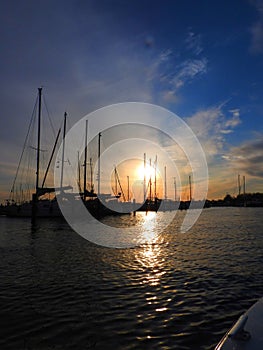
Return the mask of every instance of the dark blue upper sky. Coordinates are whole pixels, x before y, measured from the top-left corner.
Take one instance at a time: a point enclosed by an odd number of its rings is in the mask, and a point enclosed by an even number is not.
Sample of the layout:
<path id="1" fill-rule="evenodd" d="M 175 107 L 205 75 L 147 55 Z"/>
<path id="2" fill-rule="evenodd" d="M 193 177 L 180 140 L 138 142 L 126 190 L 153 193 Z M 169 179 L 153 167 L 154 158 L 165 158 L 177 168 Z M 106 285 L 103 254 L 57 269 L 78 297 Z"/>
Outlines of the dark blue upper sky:
<path id="1" fill-rule="evenodd" d="M 262 183 L 263 165 L 261 156 L 263 149 L 263 123 L 262 119 L 263 73 L 263 0 L 206 1 L 174 0 L 158 1 L 140 0 L 84 1 L 18 1 L 0 2 L 0 46 L 1 58 L 0 62 L 1 148 L 1 191 L 5 191 L 14 165 L 18 161 L 19 153 L 27 128 L 37 87 L 43 85 L 54 119 L 59 123 L 66 108 L 71 119 L 71 125 L 92 110 L 117 102 L 139 101 L 157 104 L 172 110 L 186 121 L 197 135 L 206 152 L 210 169 L 211 183 L 220 178 L 234 192 L 234 177 L 240 172 L 249 178 L 251 190 L 263 191 Z"/>

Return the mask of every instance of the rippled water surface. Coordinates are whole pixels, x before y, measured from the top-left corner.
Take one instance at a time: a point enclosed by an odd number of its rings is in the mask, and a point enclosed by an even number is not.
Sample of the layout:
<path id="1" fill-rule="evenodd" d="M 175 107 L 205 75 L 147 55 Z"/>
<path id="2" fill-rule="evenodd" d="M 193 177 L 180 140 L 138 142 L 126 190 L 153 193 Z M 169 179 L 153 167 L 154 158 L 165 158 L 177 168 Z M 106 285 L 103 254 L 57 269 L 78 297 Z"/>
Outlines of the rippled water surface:
<path id="1" fill-rule="evenodd" d="M 69 228 L 62 220 L 40 220 L 37 227 L 31 227 L 30 220 L 0 217 L 0 276 L 1 280 L 0 289 L 1 320 L 0 329 L 0 349 L 30 350 L 55 349 L 179 349 L 213 349 L 224 333 L 242 312 L 263 295 L 263 208 L 213 208 L 204 210 L 198 221 L 188 233 L 180 233 L 180 226 L 185 212 L 178 212 L 173 221 L 161 234 L 156 234 L 159 220 L 165 220 L 165 213 L 158 213 L 158 221 L 141 213 L 134 218 L 129 216 L 104 218 L 104 224 L 121 227 L 136 225 L 143 226 L 152 243 L 130 249 L 116 249 L 100 247 L 86 241 Z"/>

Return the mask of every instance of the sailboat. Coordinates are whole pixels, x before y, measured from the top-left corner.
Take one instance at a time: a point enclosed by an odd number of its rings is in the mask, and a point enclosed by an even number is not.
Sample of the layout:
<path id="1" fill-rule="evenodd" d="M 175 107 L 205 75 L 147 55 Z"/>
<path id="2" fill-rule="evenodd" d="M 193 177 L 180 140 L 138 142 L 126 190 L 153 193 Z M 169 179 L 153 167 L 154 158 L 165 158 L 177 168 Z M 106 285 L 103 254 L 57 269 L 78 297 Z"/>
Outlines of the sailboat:
<path id="1" fill-rule="evenodd" d="M 38 88 L 38 94 L 37 101 L 35 105 L 34 112 L 38 109 L 37 118 L 37 147 L 28 146 L 36 152 L 36 172 L 35 185 L 33 190 L 28 184 L 25 188 L 21 182 L 17 187 L 17 180 L 21 165 L 21 161 L 24 155 L 29 136 L 29 132 L 34 122 L 35 113 L 33 113 L 26 139 L 17 170 L 10 194 L 10 197 L 7 201 L 5 209 L 5 213 L 7 216 L 18 217 L 30 217 L 33 219 L 37 217 L 54 217 L 61 216 L 61 212 L 58 205 L 55 195 L 54 196 L 55 188 L 53 187 L 46 187 L 46 181 L 59 138 L 61 129 L 59 129 L 51 155 L 45 172 L 43 178 L 42 183 L 40 183 L 41 147 L 41 123 L 42 101 L 42 88 Z M 65 112 L 64 121 L 64 133 L 63 138 L 65 138 L 66 124 L 66 114 Z M 28 176 L 32 179 L 32 170 L 28 164 Z M 65 190 L 72 188 L 68 186 L 62 189 Z M 47 194 L 49 197 L 45 198 Z"/>
<path id="2" fill-rule="evenodd" d="M 88 146 L 87 137 L 88 121 L 86 121 L 85 136 L 85 141 L 84 164 L 84 175 L 83 184 L 84 190 L 80 193 L 84 204 L 87 209 L 94 218 L 100 219 L 105 216 L 110 215 L 116 215 L 116 211 L 110 209 L 109 200 L 117 197 L 110 194 L 101 193 L 100 185 L 101 179 L 101 166 L 100 162 L 101 144 L 101 133 L 98 134 L 98 171 L 97 176 L 98 184 L 97 193 L 95 192 L 94 187 L 92 176 L 93 176 L 92 162 L 92 158 L 90 158 L 90 190 L 87 189 L 87 154 Z"/>

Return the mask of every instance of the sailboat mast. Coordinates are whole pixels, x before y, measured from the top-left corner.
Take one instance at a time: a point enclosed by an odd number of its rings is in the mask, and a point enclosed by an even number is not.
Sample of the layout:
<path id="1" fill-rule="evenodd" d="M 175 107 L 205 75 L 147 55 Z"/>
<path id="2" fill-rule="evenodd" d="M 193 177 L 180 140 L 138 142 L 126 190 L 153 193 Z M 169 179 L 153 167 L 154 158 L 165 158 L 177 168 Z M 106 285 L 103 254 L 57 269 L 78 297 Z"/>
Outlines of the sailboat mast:
<path id="1" fill-rule="evenodd" d="M 78 183 L 79 193 L 81 193 L 81 183 L 80 168 L 80 159 L 79 150 L 77 153 L 78 157 L 77 155 L 78 161 Z"/>
<path id="2" fill-rule="evenodd" d="M 189 201 L 192 201 L 192 188 L 191 175 L 189 175 Z"/>
<path id="3" fill-rule="evenodd" d="M 87 185 L 87 140 L 88 124 L 88 120 L 86 120 L 85 129 L 85 145 L 84 162 L 84 200 L 86 199 Z"/>
<path id="4" fill-rule="evenodd" d="M 61 128 L 60 128 L 57 135 L 50 158 L 45 174 L 43 180 L 41 188 L 43 188 L 48 174 L 51 163 L 55 152 L 56 148 L 59 138 L 61 130 Z"/>
<path id="5" fill-rule="evenodd" d="M 121 184 L 120 180 L 116 166 L 115 167 L 115 171 L 114 169 L 115 173 L 116 189 L 116 194 L 114 195 L 118 195 L 117 188 L 117 183 L 118 183 L 120 188 L 120 192 L 123 198 L 124 202 L 126 202 L 126 198 L 122 187 Z"/>
<path id="6" fill-rule="evenodd" d="M 38 197 L 39 181 L 39 174 L 40 156 L 40 146 L 41 128 L 41 111 L 42 105 L 41 107 L 42 101 L 42 88 L 38 88 L 38 124 L 37 143 L 37 155 L 36 174 L 36 194 Z"/>
<path id="7" fill-rule="evenodd" d="M 144 175 L 143 184 L 143 188 L 144 202 L 146 201 L 146 153 L 144 153 Z"/>
<path id="8" fill-rule="evenodd" d="M 154 175 L 154 197 L 156 200 L 157 196 L 157 154 L 155 160 Z"/>
<path id="9" fill-rule="evenodd" d="M 129 176 L 127 176 L 127 196 L 128 200 L 127 198 L 128 202 L 130 201 L 130 196 L 129 181 Z"/>
<path id="10" fill-rule="evenodd" d="M 166 165 L 164 168 L 164 173 L 165 187 L 165 200 L 167 200 L 167 178 Z"/>
<path id="11" fill-rule="evenodd" d="M 246 179 L 244 175 L 243 178 L 243 194 L 244 202 L 244 206 L 246 206 Z"/>
<path id="12" fill-rule="evenodd" d="M 149 180 L 150 190 L 150 203 L 152 199 L 152 185 L 151 172 L 151 168 L 152 170 L 151 165 L 151 157 L 149 162 L 150 168 L 150 176 Z"/>
<path id="13" fill-rule="evenodd" d="M 32 224 L 35 224 L 36 216 L 37 216 L 39 191 L 39 174 L 40 154 L 40 146 L 41 126 L 41 111 L 42 105 L 41 107 L 42 100 L 41 102 L 42 96 L 42 88 L 38 88 L 38 124 L 37 143 L 37 153 L 36 172 L 36 192 L 32 194 L 32 209 L 31 218 Z"/>
<path id="14" fill-rule="evenodd" d="M 99 133 L 98 138 L 98 197 L 100 194 L 100 161 L 101 145 L 101 133 Z"/>
<path id="15" fill-rule="evenodd" d="M 115 165 L 114 169 L 115 183 L 115 195 L 116 197 L 118 193 L 117 182 L 117 170 Z"/>
<path id="16" fill-rule="evenodd" d="M 174 177 L 174 199 L 176 203 L 177 197 L 177 192 L 176 181 L 176 177 Z"/>
<path id="17" fill-rule="evenodd" d="M 61 170 L 60 187 L 60 191 L 62 191 L 63 185 L 64 168 L 64 164 L 65 150 L 65 144 L 66 128 L 66 120 L 67 114 L 65 111 L 64 116 L 64 122 L 63 135 L 62 152 L 62 163 Z"/>
<path id="18" fill-rule="evenodd" d="M 94 192 L 93 177 L 93 173 L 92 162 L 92 158 L 90 158 L 90 184 L 91 192 Z"/>

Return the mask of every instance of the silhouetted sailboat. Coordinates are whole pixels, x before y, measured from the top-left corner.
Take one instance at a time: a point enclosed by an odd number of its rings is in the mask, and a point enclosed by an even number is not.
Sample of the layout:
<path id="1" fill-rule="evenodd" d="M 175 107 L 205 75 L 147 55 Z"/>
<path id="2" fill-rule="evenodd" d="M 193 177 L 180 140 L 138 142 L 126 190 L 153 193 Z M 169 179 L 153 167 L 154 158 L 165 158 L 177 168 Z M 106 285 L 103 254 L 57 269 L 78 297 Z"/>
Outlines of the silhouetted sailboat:
<path id="1" fill-rule="evenodd" d="M 43 178 L 41 186 L 40 183 L 40 171 L 41 161 L 40 157 L 41 149 L 41 122 L 42 100 L 42 88 L 38 88 L 38 93 L 37 102 L 33 111 L 36 112 L 36 105 L 38 106 L 37 121 L 37 148 L 31 146 L 36 152 L 36 171 L 35 188 L 30 188 L 27 184 L 27 196 L 24 196 L 23 191 L 23 183 L 18 184 L 20 188 L 17 191 L 17 186 L 16 182 L 20 169 L 23 156 L 26 150 L 26 148 L 30 130 L 34 123 L 34 119 L 37 113 L 33 113 L 26 139 L 17 170 L 10 194 L 10 198 L 7 202 L 5 211 L 7 216 L 22 217 L 32 217 L 33 220 L 36 217 L 46 217 L 61 216 L 61 213 L 55 197 L 54 195 L 52 199 L 48 198 L 40 198 L 48 194 L 55 193 L 55 187 L 46 187 L 46 181 L 55 152 L 61 131 L 61 129 L 58 131 L 53 149 L 45 172 Z M 66 112 L 64 118 L 64 132 L 63 139 L 65 138 L 66 126 Z M 19 200 L 15 197 L 18 191 L 20 192 Z M 63 190 L 72 189 L 68 186 L 63 188 Z M 63 177 L 63 159 L 62 162 L 62 170 L 61 177 Z M 29 172 L 28 176 L 32 179 L 32 173 Z"/>

